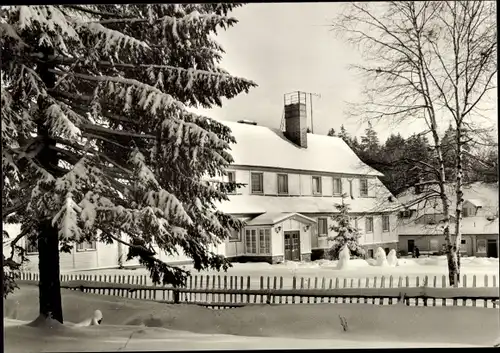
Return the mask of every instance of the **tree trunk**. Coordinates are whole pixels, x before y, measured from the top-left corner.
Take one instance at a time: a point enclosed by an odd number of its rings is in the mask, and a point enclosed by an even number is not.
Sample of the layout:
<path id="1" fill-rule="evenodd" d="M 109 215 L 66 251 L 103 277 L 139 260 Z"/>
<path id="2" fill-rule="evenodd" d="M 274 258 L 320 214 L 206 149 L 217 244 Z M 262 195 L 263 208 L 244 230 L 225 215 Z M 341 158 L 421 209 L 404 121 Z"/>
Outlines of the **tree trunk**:
<path id="1" fill-rule="evenodd" d="M 448 258 L 449 275 L 450 279 L 450 285 L 455 286 L 460 282 L 460 250 L 462 234 L 461 233 L 462 214 L 463 202 L 463 170 L 462 161 L 463 157 L 462 148 L 462 131 L 461 126 L 457 121 L 456 134 L 456 181 L 455 192 L 456 196 L 455 225 L 455 242 L 451 248 Z"/>
<path id="2" fill-rule="evenodd" d="M 456 249 L 453 249 L 447 253 L 448 268 L 449 274 L 449 280 L 450 286 L 454 287 L 459 285 L 460 279 L 460 257 L 459 252 L 456 251 Z"/>
<path id="3" fill-rule="evenodd" d="M 39 265 L 39 273 L 40 277 L 39 286 L 39 308 L 40 318 L 52 317 L 53 319 L 63 323 L 62 306 L 60 287 L 59 241 L 57 228 L 51 225 L 52 215 L 51 210 L 47 210 L 49 217 L 39 220 L 38 239 Z M 56 177 L 61 177 L 60 173 L 56 171 L 54 167 L 58 165 L 59 160 L 57 156 L 50 148 L 50 146 L 55 146 L 57 142 L 50 136 L 46 119 L 46 110 L 50 104 L 44 97 L 38 97 L 38 110 L 39 118 L 37 124 L 37 133 L 43 144 L 43 147 L 36 157 L 41 166 Z M 44 83 L 47 88 L 54 88 L 56 81 L 56 75 L 48 71 L 55 65 L 40 63 L 37 70 Z M 41 47 L 40 51 L 44 54 L 46 58 L 53 54 L 53 48 Z"/>
<path id="4" fill-rule="evenodd" d="M 62 302 L 61 298 L 60 285 L 59 252 L 59 244 L 57 228 L 53 227 L 50 220 L 41 222 L 39 230 L 38 246 L 39 256 L 39 272 L 40 276 L 39 283 L 39 312 L 41 317 L 47 318 L 51 317 L 53 319 L 63 323 Z"/>

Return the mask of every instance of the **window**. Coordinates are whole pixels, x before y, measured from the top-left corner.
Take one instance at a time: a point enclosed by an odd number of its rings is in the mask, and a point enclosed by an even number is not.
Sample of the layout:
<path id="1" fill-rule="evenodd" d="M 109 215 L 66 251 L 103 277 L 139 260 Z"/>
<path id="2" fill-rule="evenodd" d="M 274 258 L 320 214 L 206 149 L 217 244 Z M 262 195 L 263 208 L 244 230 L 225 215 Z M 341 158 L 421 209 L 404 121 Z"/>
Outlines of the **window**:
<path id="1" fill-rule="evenodd" d="M 232 242 L 236 241 L 240 241 L 240 232 L 237 230 L 231 230 L 231 234 L 229 238 L 229 241 L 233 241 Z"/>
<path id="2" fill-rule="evenodd" d="M 383 232 L 389 232 L 390 228 L 390 220 L 389 215 L 384 215 L 383 214 L 382 219 Z"/>
<path id="3" fill-rule="evenodd" d="M 461 239 L 461 243 L 462 245 L 466 244 L 466 239 Z"/>
<path id="4" fill-rule="evenodd" d="M 439 249 L 439 240 L 437 239 L 430 239 L 430 250 L 434 252 L 437 252 Z"/>
<path id="5" fill-rule="evenodd" d="M 252 254 L 257 254 L 257 231 L 254 229 L 248 230 L 247 228 L 246 233 L 246 243 L 245 241 L 246 247 L 246 252 Z"/>
<path id="6" fill-rule="evenodd" d="M 35 240 L 26 239 L 26 253 L 29 254 L 37 254 L 38 252 L 37 241 Z"/>
<path id="7" fill-rule="evenodd" d="M 271 252 L 271 228 L 260 228 L 258 229 L 247 229 L 245 232 L 245 236 L 246 254 L 260 254 L 269 255 Z"/>
<path id="8" fill-rule="evenodd" d="M 342 193 L 342 180 L 339 178 L 333 178 L 333 195 L 341 195 Z"/>
<path id="9" fill-rule="evenodd" d="M 480 253 L 486 253 L 486 239 L 478 239 L 477 242 L 477 252 Z"/>
<path id="10" fill-rule="evenodd" d="M 317 176 L 313 176 L 312 179 L 313 194 L 321 194 L 322 192 L 322 190 L 321 177 Z"/>
<path id="11" fill-rule="evenodd" d="M 251 192 L 254 194 L 262 194 L 263 192 L 263 173 L 251 173 Z"/>
<path id="12" fill-rule="evenodd" d="M 96 243 L 95 241 L 87 242 L 85 240 L 85 242 L 78 244 L 77 245 L 77 251 L 92 251 L 96 250 Z"/>
<path id="13" fill-rule="evenodd" d="M 321 236 L 325 236 L 329 233 L 328 232 L 327 218 L 318 218 L 318 235 Z"/>
<path id="14" fill-rule="evenodd" d="M 270 248 L 270 229 L 266 228 L 268 229 L 259 229 L 259 254 L 269 254 L 271 253 Z"/>
<path id="15" fill-rule="evenodd" d="M 401 211 L 400 214 L 400 218 L 410 218 L 411 216 L 411 211 L 409 210 L 403 210 L 405 211 Z"/>
<path id="16" fill-rule="evenodd" d="M 278 194 L 288 194 L 288 175 L 286 174 L 278 174 Z"/>
<path id="17" fill-rule="evenodd" d="M 368 252 L 368 256 L 369 258 L 373 258 L 374 253 L 373 249 L 369 249 Z"/>
<path id="18" fill-rule="evenodd" d="M 363 198 L 363 196 L 368 196 L 368 180 L 366 179 L 360 179 L 360 194 Z"/>
<path id="19" fill-rule="evenodd" d="M 233 171 L 229 171 L 231 172 L 227 172 L 228 180 L 229 183 L 233 183 L 236 182 L 235 172 Z M 230 192 L 230 194 L 235 194 L 236 192 L 236 188 L 234 191 Z"/>
<path id="20" fill-rule="evenodd" d="M 369 233 L 373 232 L 373 217 L 366 217 L 366 223 L 365 230 L 368 234 Z"/>

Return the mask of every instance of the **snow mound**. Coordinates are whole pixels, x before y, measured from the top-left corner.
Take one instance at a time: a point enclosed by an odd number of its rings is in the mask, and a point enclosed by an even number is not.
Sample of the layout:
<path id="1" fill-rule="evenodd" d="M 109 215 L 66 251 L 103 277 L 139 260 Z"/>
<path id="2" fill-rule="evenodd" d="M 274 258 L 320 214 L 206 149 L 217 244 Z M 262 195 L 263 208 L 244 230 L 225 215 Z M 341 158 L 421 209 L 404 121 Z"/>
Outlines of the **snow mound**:
<path id="1" fill-rule="evenodd" d="M 26 326 L 38 328 L 43 329 L 58 330 L 56 331 L 65 330 L 69 328 L 58 321 L 49 317 L 47 317 L 40 315 L 33 321 L 28 323 Z"/>
<path id="2" fill-rule="evenodd" d="M 236 270 L 247 270 L 266 269 L 270 269 L 273 265 L 270 264 L 266 262 L 250 262 L 246 263 L 232 263 L 232 268 Z"/>
<path id="3" fill-rule="evenodd" d="M 349 264 L 349 268 L 359 269 L 362 268 L 366 268 L 372 266 L 367 260 L 361 259 L 351 259 Z"/>
<path id="4" fill-rule="evenodd" d="M 419 265 L 434 266 L 446 266 L 447 264 L 447 260 L 446 256 L 433 256 L 431 257 L 430 257 L 414 259 Z"/>
<path id="5" fill-rule="evenodd" d="M 401 258 L 397 260 L 397 266 L 400 267 L 413 267 L 420 266 L 420 264 L 415 260 L 417 259 L 409 258 Z"/>
<path id="6" fill-rule="evenodd" d="M 385 251 L 383 248 L 379 247 L 378 247 L 375 254 L 376 266 L 385 267 L 389 266 L 388 265 L 388 264 Z"/>
<path id="7" fill-rule="evenodd" d="M 340 252 L 339 255 L 339 260 L 337 264 L 337 269 L 341 270 L 346 268 L 349 266 L 350 258 L 350 252 L 347 246 L 344 246 Z"/>
<path id="8" fill-rule="evenodd" d="M 103 317 L 102 312 L 99 310 L 95 310 L 93 316 L 74 325 L 79 327 L 84 326 L 96 326 L 101 324 Z"/>
<path id="9" fill-rule="evenodd" d="M 493 259 L 489 258 L 478 257 L 471 259 L 468 264 L 468 265 L 483 266 L 489 266 L 493 263 L 494 263 Z M 461 259 L 462 264 L 463 263 L 463 259 Z"/>
<path id="10" fill-rule="evenodd" d="M 318 263 L 314 262 L 308 262 L 304 261 L 300 262 L 288 261 L 285 263 L 288 268 L 296 269 L 294 268 L 319 268 L 320 266 Z"/>
<path id="11" fill-rule="evenodd" d="M 389 266 L 393 267 L 397 266 L 398 261 L 395 249 L 391 249 L 387 257 L 387 262 Z"/>

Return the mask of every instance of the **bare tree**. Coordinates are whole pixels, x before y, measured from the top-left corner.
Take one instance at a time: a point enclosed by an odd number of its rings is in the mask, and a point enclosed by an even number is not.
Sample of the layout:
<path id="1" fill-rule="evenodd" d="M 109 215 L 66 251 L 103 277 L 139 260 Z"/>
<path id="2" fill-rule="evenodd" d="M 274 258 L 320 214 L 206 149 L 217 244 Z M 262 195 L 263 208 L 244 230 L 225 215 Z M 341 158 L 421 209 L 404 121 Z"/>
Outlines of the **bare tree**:
<path id="1" fill-rule="evenodd" d="M 485 104 L 490 94 L 496 91 L 495 80 L 497 70 L 496 3 L 487 1 L 429 1 L 421 2 L 399 1 L 379 3 L 349 3 L 346 11 L 338 16 L 332 25 L 334 31 L 345 36 L 348 42 L 359 47 L 364 55 L 362 63 L 352 66 L 365 78 L 363 100 L 350 105 L 351 112 L 368 120 L 382 119 L 397 123 L 422 119 L 428 128 L 421 133 L 432 135 L 435 162 L 431 164 L 426 161 L 415 161 L 415 165 L 434 176 L 415 185 L 427 188 L 424 197 L 437 197 L 442 201 L 443 219 L 443 234 L 445 238 L 450 282 L 454 286 L 460 274 L 461 215 L 463 200 L 463 147 L 475 132 Z M 452 205 L 446 194 L 446 184 L 450 181 L 445 172 L 442 141 L 440 134 L 445 122 L 451 121 L 456 132 L 454 145 L 455 155 L 455 236 L 453 240 L 450 232 Z"/>

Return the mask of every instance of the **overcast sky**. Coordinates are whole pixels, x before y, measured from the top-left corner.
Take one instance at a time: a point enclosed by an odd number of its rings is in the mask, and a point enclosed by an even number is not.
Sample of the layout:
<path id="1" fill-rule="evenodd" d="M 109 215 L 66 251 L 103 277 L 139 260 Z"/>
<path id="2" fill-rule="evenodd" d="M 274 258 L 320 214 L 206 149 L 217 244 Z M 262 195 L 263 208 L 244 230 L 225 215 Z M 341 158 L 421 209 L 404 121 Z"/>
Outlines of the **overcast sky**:
<path id="1" fill-rule="evenodd" d="M 355 83 L 353 72 L 346 69 L 348 65 L 360 59 L 358 52 L 336 37 L 329 29 L 328 25 L 345 3 L 254 3 L 246 5 L 233 11 L 232 15 L 238 19 L 239 23 L 218 35 L 219 43 L 227 50 L 221 65 L 233 75 L 244 77 L 254 81 L 259 85 L 247 94 L 242 94 L 235 98 L 224 101 L 223 107 L 200 111 L 202 113 L 218 119 L 236 121 L 242 119 L 255 120 L 258 124 L 279 128 L 283 113 L 283 94 L 297 90 L 321 94 L 320 98 L 313 98 L 314 133 L 325 134 L 332 127 L 338 130 L 342 123 L 352 135 L 362 135 L 366 126 L 358 121 L 347 118 L 344 101 L 354 101 L 359 94 L 361 82 Z M 379 134 L 380 140 L 384 141 L 391 132 L 400 132 L 404 137 L 423 130 L 420 122 L 400 126 L 378 123 L 374 126 Z"/>

